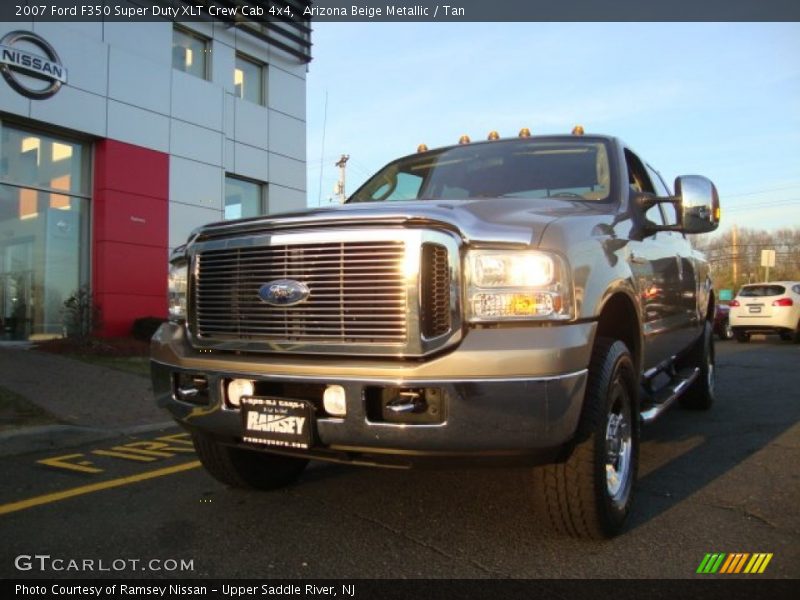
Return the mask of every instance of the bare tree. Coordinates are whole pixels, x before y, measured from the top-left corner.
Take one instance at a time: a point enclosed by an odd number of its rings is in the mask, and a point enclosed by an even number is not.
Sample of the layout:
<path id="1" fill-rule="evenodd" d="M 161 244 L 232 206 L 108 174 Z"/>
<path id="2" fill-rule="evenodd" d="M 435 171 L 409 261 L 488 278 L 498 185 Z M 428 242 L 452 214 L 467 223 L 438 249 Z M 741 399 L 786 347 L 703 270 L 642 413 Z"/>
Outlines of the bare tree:
<path id="1" fill-rule="evenodd" d="M 766 275 L 765 270 L 761 265 L 761 250 L 774 250 L 776 254 L 775 266 L 770 269 L 770 280 L 800 280 L 800 226 L 770 231 L 745 228 L 735 230 L 729 229 L 717 237 L 695 236 L 693 240 L 695 247 L 704 252 L 709 260 L 716 289 L 736 289 L 743 284 L 750 282 L 763 281 Z"/>

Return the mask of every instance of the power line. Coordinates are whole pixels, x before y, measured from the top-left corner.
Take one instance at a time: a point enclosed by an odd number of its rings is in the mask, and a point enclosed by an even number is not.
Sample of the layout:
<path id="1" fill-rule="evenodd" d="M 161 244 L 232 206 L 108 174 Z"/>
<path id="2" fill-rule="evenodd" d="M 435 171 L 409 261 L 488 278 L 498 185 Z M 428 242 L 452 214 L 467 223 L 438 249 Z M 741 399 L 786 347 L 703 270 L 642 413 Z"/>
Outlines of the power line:
<path id="1" fill-rule="evenodd" d="M 748 255 L 733 254 L 735 255 L 728 255 L 717 257 L 710 257 L 707 259 L 709 263 L 724 262 L 735 260 L 741 260 L 746 263 L 748 262 Z M 790 252 L 776 252 L 775 258 L 792 257 L 796 255 L 796 253 Z M 751 256 L 752 261 L 760 261 L 760 256 Z"/>
<path id="2" fill-rule="evenodd" d="M 764 208 L 768 208 L 782 206 L 787 206 L 796 204 L 800 204 L 800 198 L 793 199 L 784 199 L 759 203 L 758 205 L 736 206 L 728 208 L 723 207 L 723 212 L 738 212 L 752 210 L 758 210 Z"/>
<path id="3" fill-rule="evenodd" d="M 765 189 L 741 193 L 733 194 L 724 194 L 724 198 L 730 198 L 747 196 L 756 195 L 769 192 L 776 191 L 780 191 L 800 187 L 800 183 L 797 183 L 782 187 L 770 188 Z"/>

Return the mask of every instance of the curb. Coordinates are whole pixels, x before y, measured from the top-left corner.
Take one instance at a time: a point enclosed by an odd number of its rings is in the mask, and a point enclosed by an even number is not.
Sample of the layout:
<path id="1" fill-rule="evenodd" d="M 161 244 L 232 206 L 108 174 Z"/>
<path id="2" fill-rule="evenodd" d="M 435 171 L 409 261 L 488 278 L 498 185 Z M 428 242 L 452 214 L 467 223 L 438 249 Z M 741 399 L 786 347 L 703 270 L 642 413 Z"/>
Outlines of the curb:
<path id="1" fill-rule="evenodd" d="M 31 427 L 25 427 L 15 430 L 0 433 L 0 457 L 14 456 L 24 454 L 70 447 L 86 444 L 127 435 L 133 435 L 172 428 L 178 425 L 173 421 L 166 421 L 157 423 L 138 425 L 120 429 L 109 429 L 85 427 L 70 425 L 51 425 Z"/>

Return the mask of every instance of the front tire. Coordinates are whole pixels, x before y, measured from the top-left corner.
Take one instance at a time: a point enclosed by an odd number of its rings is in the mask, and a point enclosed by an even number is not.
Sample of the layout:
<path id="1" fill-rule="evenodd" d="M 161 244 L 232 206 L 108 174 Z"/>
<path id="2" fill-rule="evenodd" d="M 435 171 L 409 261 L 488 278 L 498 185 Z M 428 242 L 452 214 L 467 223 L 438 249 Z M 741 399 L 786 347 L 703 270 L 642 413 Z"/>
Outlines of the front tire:
<path id="1" fill-rule="evenodd" d="M 533 475 L 536 487 L 535 506 L 538 518 L 543 520 L 545 525 L 558 532 L 576 537 L 598 539 L 612 537 L 620 532 L 631 507 L 638 465 L 639 445 L 639 421 L 636 371 L 629 350 L 623 342 L 605 338 L 599 338 L 593 351 L 583 409 L 572 451 L 566 462 L 535 467 Z"/>
<path id="2" fill-rule="evenodd" d="M 678 400 L 683 407 L 693 410 L 709 410 L 715 401 L 715 382 L 716 374 L 714 340 L 711 324 L 706 322 L 701 336 L 694 344 L 686 358 L 685 365 L 689 367 L 694 367 L 699 369 L 698 377 L 691 386 Z"/>
<path id="3" fill-rule="evenodd" d="M 196 452 L 205 469 L 218 481 L 234 487 L 267 490 L 283 487 L 295 481 L 306 467 L 308 460 L 276 455 L 224 445 L 203 434 L 195 433 L 192 438 Z"/>

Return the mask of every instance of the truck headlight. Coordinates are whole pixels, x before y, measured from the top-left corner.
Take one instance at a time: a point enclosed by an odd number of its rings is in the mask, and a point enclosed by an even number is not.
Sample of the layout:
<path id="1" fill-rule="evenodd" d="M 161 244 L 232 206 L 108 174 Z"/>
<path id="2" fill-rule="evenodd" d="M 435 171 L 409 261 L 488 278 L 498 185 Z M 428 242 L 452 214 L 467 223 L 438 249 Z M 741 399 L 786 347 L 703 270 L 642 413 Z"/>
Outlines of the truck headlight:
<path id="1" fill-rule="evenodd" d="M 177 321 L 184 321 L 186 317 L 186 305 L 188 273 L 188 263 L 182 260 L 181 261 L 171 262 L 169 266 L 168 277 L 168 313 L 170 320 Z"/>
<path id="2" fill-rule="evenodd" d="M 467 291 L 466 306 L 469 321 L 478 322 L 512 320 L 565 320 L 573 317 L 572 286 L 565 260 L 556 254 L 538 251 L 488 250 L 470 250 L 466 256 Z"/>

